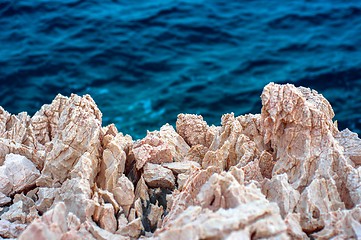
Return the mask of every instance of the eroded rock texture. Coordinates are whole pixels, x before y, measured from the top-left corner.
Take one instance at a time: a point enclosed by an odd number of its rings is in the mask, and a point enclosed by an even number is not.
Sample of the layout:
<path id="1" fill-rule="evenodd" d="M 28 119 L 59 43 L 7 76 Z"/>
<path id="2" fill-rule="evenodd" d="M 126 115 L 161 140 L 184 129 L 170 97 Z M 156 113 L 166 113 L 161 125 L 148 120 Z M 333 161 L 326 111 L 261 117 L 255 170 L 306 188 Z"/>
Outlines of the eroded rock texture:
<path id="1" fill-rule="evenodd" d="M 50 105 L 44 105 L 32 118 L 24 112 L 13 116 L 0 107 L 0 238 L 39 239 L 258 239 L 361 239 L 361 139 L 349 130 L 339 131 L 333 120 L 334 114 L 331 106 L 323 96 L 307 88 L 270 83 L 265 87 L 261 97 L 263 106 L 260 114 L 250 114 L 236 117 L 232 114 L 222 115 L 221 126 L 208 126 L 201 116 L 189 114 L 179 114 L 175 129 L 166 123 L 159 131 L 148 132 L 145 138 L 135 141 L 130 136 L 121 134 L 113 124 L 102 128 L 101 113 L 90 96 L 57 96 Z"/>

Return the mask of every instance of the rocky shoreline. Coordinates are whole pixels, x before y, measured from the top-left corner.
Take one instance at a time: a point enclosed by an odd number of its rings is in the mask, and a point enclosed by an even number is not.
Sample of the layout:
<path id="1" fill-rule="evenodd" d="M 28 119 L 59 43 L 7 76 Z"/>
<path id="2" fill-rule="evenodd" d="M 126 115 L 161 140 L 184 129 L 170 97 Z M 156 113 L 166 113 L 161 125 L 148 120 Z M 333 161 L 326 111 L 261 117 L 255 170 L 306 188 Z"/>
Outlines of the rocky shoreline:
<path id="1" fill-rule="evenodd" d="M 334 115 L 331 105 L 323 96 L 307 88 L 270 83 L 265 87 L 261 96 L 263 106 L 260 114 L 250 114 L 236 117 L 232 114 L 223 114 L 221 126 L 208 126 L 200 115 L 179 114 L 175 129 L 166 123 L 159 131 L 149 132 L 145 138 L 133 142 L 131 136 L 121 134 L 113 124 L 102 128 L 102 114 L 90 96 L 57 96 L 50 105 L 44 105 L 32 118 L 24 112 L 13 116 L 0 107 L 0 238 L 37 239 L 279 239 L 361 239 L 361 141 L 356 134 L 346 129 L 339 132 L 336 122 L 331 121 Z"/>

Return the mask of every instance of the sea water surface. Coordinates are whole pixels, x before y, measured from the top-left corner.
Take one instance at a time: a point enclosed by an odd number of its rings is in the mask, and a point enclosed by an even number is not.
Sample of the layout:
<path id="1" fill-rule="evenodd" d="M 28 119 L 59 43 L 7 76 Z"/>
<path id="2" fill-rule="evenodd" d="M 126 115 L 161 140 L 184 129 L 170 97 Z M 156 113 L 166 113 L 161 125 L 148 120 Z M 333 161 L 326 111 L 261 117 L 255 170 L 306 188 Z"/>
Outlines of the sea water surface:
<path id="1" fill-rule="evenodd" d="M 361 134 L 361 1 L 253 1 L 199 0 L 83 0 L 0 0 L 0 105 L 13 114 L 26 110 L 31 116 L 44 104 L 49 103 L 59 93 L 66 95 L 73 93 L 91 95 L 103 113 L 103 126 L 114 122 L 119 130 L 136 138 L 144 137 L 146 130 L 157 129 L 167 122 L 174 125 L 178 112 L 202 114 L 209 124 L 219 124 L 222 113 L 233 112 L 237 115 L 248 113 L 259 113 L 261 109 L 260 95 L 264 85 L 270 82 L 287 83 L 313 88 L 324 95 L 333 106 L 341 130 L 346 127 Z"/>

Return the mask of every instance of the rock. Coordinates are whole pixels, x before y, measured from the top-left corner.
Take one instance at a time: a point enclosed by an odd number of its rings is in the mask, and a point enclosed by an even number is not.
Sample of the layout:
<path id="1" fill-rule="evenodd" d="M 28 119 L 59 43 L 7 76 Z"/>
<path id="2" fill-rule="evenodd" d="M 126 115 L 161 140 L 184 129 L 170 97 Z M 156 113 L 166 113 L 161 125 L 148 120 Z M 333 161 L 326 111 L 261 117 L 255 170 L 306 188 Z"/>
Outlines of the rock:
<path id="1" fill-rule="evenodd" d="M 135 198 L 137 199 L 139 198 L 143 200 L 144 201 L 149 201 L 148 186 L 147 186 L 143 177 L 142 175 L 138 182 L 135 191 Z"/>
<path id="2" fill-rule="evenodd" d="M 3 206 L 11 202 L 11 198 L 6 196 L 6 195 L 1 192 L 0 193 L 0 206 Z"/>
<path id="3" fill-rule="evenodd" d="M 305 230 L 312 232 L 324 228 L 324 217 L 327 213 L 341 209 L 345 209 L 345 204 L 341 200 L 336 187 L 332 180 L 327 180 L 323 178 L 313 180 L 309 186 L 303 191 L 300 197 L 299 203 L 297 206 L 297 212 L 301 213 L 301 227 Z"/>
<path id="4" fill-rule="evenodd" d="M 112 204 L 106 203 L 106 204 L 99 206 L 95 208 L 94 219 L 94 220 L 98 222 L 100 227 L 105 230 L 109 232 L 114 233 L 117 229 L 117 221 L 115 217 L 115 213 Z"/>
<path id="5" fill-rule="evenodd" d="M 143 176 L 145 181 L 149 187 L 155 188 L 159 187 L 166 188 L 174 188 L 175 184 L 175 179 L 173 174 L 172 171 L 162 166 L 157 164 L 147 163 L 144 167 L 144 172 Z"/>
<path id="6" fill-rule="evenodd" d="M 190 148 L 183 138 L 174 130 L 173 126 L 167 124 L 161 127 L 159 132 L 156 132 L 160 137 L 162 139 L 167 143 L 171 151 L 172 157 L 173 157 L 173 161 L 178 162 L 179 162 L 183 161 L 188 152 Z"/>
<path id="7" fill-rule="evenodd" d="M 25 157 L 17 154 L 11 154 L 6 155 L 4 165 L 0 167 L 0 183 L 2 183 L 0 189 L 1 192 L 6 195 L 11 195 L 17 192 L 20 192 L 30 187 L 35 186 L 35 182 L 40 175 L 39 171 L 33 163 Z"/>
<path id="8" fill-rule="evenodd" d="M 257 238 L 266 238 L 273 237 L 281 239 L 286 239 L 286 227 L 277 211 L 278 210 L 277 206 L 273 204 L 264 206 L 264 203 L 253 202 L 245 206 L 241 206 L 231 209 L 221 209 L 215 212 L 208 209 L 203 209 L 199 206 L 190 206 L 183 212 L 167 227 L 162 228 L 154 234 L 161 239 L 170 239 L 174 236 L 178 236 L 178 239 L 203 239 L 216 237 L 231 238 L 231 233 L 243 231 L 242 236 L 246 239 L 251 239 L 251 236 Z"/>
<path id="9" fill-rule="evenodd" d="M 116 195 L 115 190 L 118 186 L 118 180 L 120 176 L 124 173 L 126 160 L 126 150 L 128 146 L 132 141 L 131 137 L 127 135 L 125 136 L 121 133 L 117 133 L 114 137 L 109 134 L 104 137 L 103 142 L 104 146 L 103 157 L 103 161 L 101 161 L 100 170 L 98 177 L 98 183 L 101 188 L 109 191 Z"/>
<path id="10" fill-rule="evenodd" d="M 87 220 L 86 225 L 86 226 L 89 231 L 95 239 L 100 240 L 118 240 L 129 239 L 120 235 L 114 234 L 111 233 L 99 227 L 93 222 L 88 222 Z"/>
<path id="11" fill-rule="evenodd" d="M 44 146 L 38 142 L 35 136 L 34 130 L 31 124 L 31 118 L 27 113 L 23 112 L 17 115 L 13 115 L 7 112 L 0 106 L 0 165 L 2 165 L 5 159 L 5 156 L 10 153 L 17 154 L 24 156 L 34 163 L 39 170 L 42 169 L 44 163 L 45 157 Z"/>
<path id="12" fill-rule="evenodd" d="M 134 185 L 124 174 L 119 177 L 115 188 L 112 190 L 114 194 L 114 197 L 118 204 L 124 208 L 125 207 L 130 207 L 133 203 L 135 198 L 134 189 Z"/>
<path id="13" fill-rule="evenodd" d="M 166 239 L 175 235 L 180 236 L 180 239 L 196 239 L 218 237 L 226 238 L 232 231 L 244 231 L 243 235 L 249 238 L 253 236 L 261 238 L 280 236 L 278 237 L 286 237 L 286 226 L 281 217 L 277 205 L 269 202 L 254 184 L 245 185 L 240 183 L 233 175 L 227 172 L 217 173 L 212 173 L 215 169 L 211 167 L 193 174 L 182 192 L 175 197 L 171 210 L 164 220 L 161 228 L 156 231 L 155 236 Z M 256 220 L 258 214 L 263 217 Z"/>
<path id="14" fill-rule="evenodd" d="M 300 214 L 291 213 L 286 216 L 285 219 L 284 219 L 287 226 L 287 233 L 291 239 L 310 239 L 302 229 L 300 225 Z"/>
<path id="15" fill-rule="evenodd" d="M 134 203 L 135 216 L 141 218 L 143 218 L 143 206 L 142 201 L 139 197 Z"/>
<path id="16" fill-rule="evenodd" d="M 137 169 L 141 169 L 147 162 L 152 163 L 172 162 L 173 161 L 171 148 L 168 144 L 154 133 L 148 132 L 147 136 L 139 142 L 133 146 L 133 151 L 136 161 L 136 165 Z"/>
<path id="17" fill-rule="evenodd" d="M 59 203 L 51 210 L 45 213 L 41 218 L 34 221 L 29 225 L 19 238 L 20 239 L 60 239 L 63 233 L 67 232 L 66 212 L 66 208 L 63 203 Z"/>
<path id="18" fill-rule="evenodd" d="M 327 214 L 327 217 L 325 217 L 325 227 L 320 231 L 311 235 L 317 239 L 361 239 L 361 206 L 358 206 L 351 210 L 338 210 Z"/>
<path id="19" fill-rule="evenodd" d="M 162 166 L 171 170 L 175 174 L 185 173 L 190 170 L 191 170 L 192 167 L 196 168 L 200 168 L 201 167 L 198 163 L 191 161 L 184 161 L 180 162 L 164 163 L 163 162 Z"/>
<path id="20" fill-rule="evenodd" d="M 97 189 L 97 193 L 99 194 L 99 198 L 103 199 L 101 203 L 110 203 L 113 207 L 115 212 L 118 212 L 120 210 L 120 206 L 119 205 L 115 199 L 113 194 L 107 191 L 108 190 Z"/>
<path id="21" fill-rule="evenodd" d="M 222 169 L 228 169 L 232 166 L 238 165 L 241 166 L 245 166 L 249 162 L 253 160 L 259 156 L 259 152 L 256 148 L 255 142 L 250 139 L 246 135 L 242 134 L 242 127 L 238 120 L 234 116 L 233 114 L 226 114 L 222 116 L 222 127 L 217 133 L 214 138 L 212 143 L 209 148 L 209 151 L 205 155 L 202 162 L 202 167 L 206 168 L 209 166 L 214 166 L 218 167 Z"/>
<path id="22" fill-rule="evenodd" d="M 292 213 L 297 205 L 300 198 L 300 194 L 297 190 L 293 189 L 291 185 L 288 182 L 288 178 L 286 174 L 279 175 L 274 175 L 271 180 L 267 179 L 266 178 L 262 186 L 262 192 L 266 197 L 270 201 L 277 203 L 280 209 L 281 217 L 285 218 L 288 213 Z"/>
<path id="23" fill-rule="evenodd" d="M 186 181 L 189 177 L 190 174 L 184 174 L 180 173 L 182 174 L 178 174 L 177 179 L 178 189 L 182 189 Z"/>
<path id="24" fill-rule="evenodd" d="M 241 167 L 241 168 L 244 172 L 245 179 L 243 180 L 248 183 L 248 182 L 255 181 L 259 186 L 263 179 L 264 179 L 261 172 L 259 159 L 257 158 L 253 161 L 248 162 L 245 166 Z"/>
<path id="25" fill-rule="evenodd" d="M 158 131 L 148 132 L 146 137 L 134 142 L 130 136 L 121 134 L 113 124 L 101 127 L 101 113 L 89 95 L 83 96 L 72 95 L 68 98 L 58 95 L 50 105 L 44 105 L 32 118 L 25 113 L 13 115 L 0 108 L 0 238 L 41 239 L 169 239 L 176 237 L 182 239 L 273 239 L 357 239 L 361 238 L 361 141 L 356 134 L 347 129 L 340 132 L 332 119 L 334 114 L 331 106 L 323 96 L 307 88 L 270 83 L 265 87 L 261 97 L 263 106 L 260 114 L 251 114 L 235 117 L 233 113 L 222 115 L 221 126 L 208 126 L 200 115 L 179 114 L 176 125 L 177 132 L 171 125 L 166 124 Z"/>
<path id="26" fill-rule="evenodd" d="M 128 223 L 125 227 L 119 228 L 116 233 L 121 235 L 124 236 L 132 238 L 138 238 L 144 229 L 143 227 L 141 218 L 137 218 L 132 221 Z"/>
<path id="27" fill-rule="evenodd" d="M 186 160 L 191 161 L 197 162 L 198 164 L 202 164 L 202 162 L 206 153 L 207 153 L 209 149 L 206 147 L 200 144 L 196 144 L 198 145 L 193 145 L 188 152 L 186 158 Z"/>
<path id="28" fill-rule="evenodd" d="M 4 162 L 5 158 L 6 155 L 11 153 L 16 154 L 23 156 L 27 158 L 33 162 L 39 170 L 43 168 L 43 166 L 45 159 L 45 147 L 41 145 L 38 145 L 36 149 L 16 142 L 12 140 L 3 138 L 0 138 L 0 160 L 1 164 L 0 165 Z"/>
<path id="29" fill-rule="evenodd" d="M 99 139 L 101 128 L 101 113 L 92 99 L 88 94 L 82 97 L 72 94 L 70 98 L 59 95 L 53 100 L 52 104 L 43 106 L 32 118 L 32 123 L 37 140 L 45 145 L 46 157 L 44 166 L 41 177 L 37 181 L 37 186 L 48 187 L 54 187 L 62 183 L 68 178 L 73 166 L 78 162 L 80 158 L 85 152 L 89 152 L 91 157 L 95 159 L 99 159 L 99 150 L 101 146 Z"/>
<path id="30" fill-rule="evenodd" d="M 118 225 L 118 229 L 123 229 L 128 223 L 128 221 L 125 215 L 124 214 L 123 212 L 122 214 L 120 214 L 117 220 Z"/>
<path id="31" fill-rule="evenodd" d="M 268 151 L 264 150 L 260 155 L 259 160 L 259 166 L 261 173 L 262 177 L 265 178 L 271 179 L 272 177 L 272 173 L 275 162 L 272 156 Z"/>
<path id="32" fill-rule="evenodd" d="M 262 110 L 261 121 L 262 130 L 265 135 L 265 142 L 270 144 L 275 151 L 274 155 L 277 161 L 272 172 L 278 174 L 286 172 L 290 182 L 294 188 L 301 190 L 312 180 L 318 168 L 318 174 L 327 169 L 331 162 L 327 163 L 323 161 L 328 155 L 332 156 L 332 147 L 329 148 L 330 144 L 334 141 L 332 134 L 336 129 L 332 121 L 334 114 L 330 104 L 321 96 L 314 91 L 304 88 L 297 88 L 292 85 L 278 85 L 271 83 L 265 87 L 261 97 L 263 106 Z M 319 160 L 316 165 L 310 163 L 316 160 Z M 324 135 L 326 137 L 321 143 L 321 136 Z M 321 152 L 328 147 L 330 151 Z"/>
<path id="33" fill-rule="evenodd" d="M 9 220 L 7 221 L 13 222 L 18 221 L 18 222 L 23 224 L 26 223 L 26 214 L 27 213 L 23 212 L 23 203 L 22 201 L 18 201 L 10 206 L 9 210 L 1 215 L 0 218 L 3 220 Z"/>
<path id="34" fill-rule="evenodd" d="M 128 222 L 130 222 L 136 219 L 137 215 L 136 217 L 136 209 L 135 208 L 131 208 L 128 215 Z"/>
<path id="35" fill-rule="evenodd" d="M 334 114 L 331 106 L 326 99 L 315 91 L 303 87 L 297 88 L 292 85 L 279 85 L 271 83 L 265 87 L 261 97 L 263 106 L 261 116 L 261 129 L 265 137 L 265 144 L 269 144 L 273 151 L 273 155 L 276 162 L 273 168 L 272 175 L 287 174 L 289 182 L 293 188 L 301 193 L 299 202 L 296 207 L 296 211 L 302 214 L 300 223 L 304 231 L 313 232 L 324 228 L 324 216 L 330 212 L 353 207 L 361 202 L 361 181 L 358 169 L 354 168 L 354 164 L 344 153 L 345 149 L 339 143 L 340 132 L 332 121 Z M 354 139 L 349 143 L 354 147 Z M 348 145 L 341 141 L 344 146 Z M 350 148 L 345 147 L 351 152 Z"/>
<path id="36" fill-rule="evenodd" d="M 52 188 L 40 187 L 37 193 L 38 199 L 36 202 L 36 206 L 37 210 L 43 213 L 47 211 L 52 205 L 55 198 L 58 194 L 58 188 Z"/>
<path id="37" fill-rule="evenodd" d="M 39 219 L 34 220 L 19 237 L 20 240 L 33 239 L 95 239 L 92 235 L 85 227 L 85 226 L 80 224 L 80 220 L 72 213 L 67 213 L 66 207 L 64 203 L 60 202 L 54 206 L 54 208 L 48 211 Z"/>
<path id="38" fill-rule="evenodd" d="M 26 223 L 30 223 L 35 219 L 39 217 L 37 210 L 36 210 L 34 201 L 30 198 L 22 194 L 16 194 L 13 200 L 13 203 L 0 217 L 3 220 L 7 220 L 11 222 L 15 222 L 24 224 Z"/>
<path id="39" fill-rule="evenodd" d="M 198 203 L 196 199 L 197 196 L 200 191 L 202 186 L 208 181 L 209 177 L 215 173 L 219 173 L 222 171 L 218 168 L 210 167 L 204 170 L 196 170 L 193 172 L 191 174 L 183 185 L 182 191 L 177 191 L 173 192 L 172 198 L 172 202 L 171 211 L 167 215 L 163 221 L 163 224 L 168 221 L 172 221 L 173 217 L 174 219 L 178 213 L 184 210 L 186 206 L 191 205 L 195 205 Z"/>
<path id="40" fill-rule="evenodd" d="M 32 188 L 32 189 L 27 191 L 26 194 L 22 193 L 19 195 L 24 195 L 28 198 L 29 198 L 34 202 L 36 202 L 38 199 L 37 192 L 38 194 L 39 187 L 34 187 L 36 188 Z M 15 196 L 17 196 L 16 194 Z"/>
<path id="41" fill-rule="evenodd" d="M 9 222 L 11 221 L 4 220 L 0 220 L 0 237 L 3 238 L 18 238 L 20 234 L 24 231 L 27 226 L 26 224 L 14 223 Z"/>
<path id="42" fill-rule="evenodd" d="M 177 131 L 188 144 L 189 146 L 193 146 L 198 144 L 206 146 L 208 145 L 206 141 L 206 136 L 208 128 L 208 127 L 207 123 L 203 120 L 203 117 L 199 115 L 189 114 L 179 114 L 177 120 L 176 125 Z"/>
<path id="43" fill-rule="evenodd" d="M 35 219 L 39 218 L 39 215 L 35 205 L 35 203 L 33 199 L 23 194 L 16 194 L 13 199 L 14 204 L 20 202 L 22 203 L 22 212 L 25 213 L 26 219 L 25 217 L 25 222 L 22 223 L 30 223 Z"/>
<path id="44" fill-rule="evenodd" d="M 12 115 L 4 110 L 1 106 L 0 108 L 0 134 L 1 138 L 10 139 L 18 143 L 23 143 L 27 140 L 28 136 L 29 138 L 26 126 L 29 124 L 30 118 L 25 112 L 23 112 L 17 115 Z"/>
<path id="45" fill-rule="evenodd" d="M 361 165 L 361 140 L 356 133 L 351 132 L 348 128 L 336 134 L 335 137 L 338 142 L 344 149 L 344 156 L 350 158 L 357 166 Z"/>
<path id="46" fill-rule="evenodd" d="M 93 167 L 98 164 L 98 160 L 96 158 L 92 157 L 91 157 L 89 152 L 86 152 L 80 157 L 78 161 L 75 165 L 70 172 L 70 178 L 81 178 L 86 180 L 90 183 L 93 184 L 98 173 L 97 168 Z"/>
<path id="47" fill-rule="evenodd" d="M 5 161 L 6 171 L 7 176 L 9 176 L 13 186 L 12 193 L 20 192 L 30 187 L 35 184 L 35 182 L 40 175 L 39 171 L 32 162 L 25 157 L 20 155 L 14 154 L 6 155 Z"/>
<path id="48" fill-rule="evenodd" d="M 147 217 L 150 223 L 151 228 L 153 228 L 157 226 L 157 224 L 161 222 L 161 218 L 164 212 L 162 206 L 158 206 L 158 203 L 154 204 L 150 204 L 150 212 L 148 216 Z"/>
<path id="49" fill-rule="evenodd" d="M 80 229 L 81 222 L 80 221 L 76 216 L 76 215 L 70 212 L 67 216 L 67 224 L 68 228 L 70 231 L 75 230 L 75 231 Z"/>
<path id="50" fill-rule="evenodd" d="M 3 196 L 7 197 L 11 192 L 13 187 L 13 185 L 10 179 L 10 177 L 7 172 L 6 167 L 5 165 L 1 166 L 0 167 L 0 192 L 1 192 Z"/>
<path id="51" fill-rule="evenodd" d="M 269 148 L 265 145 L 263 141 L 263 137 L 264 137 L 261 132 L 261 114 L 247 114 L 236 117 L 236 119 L 240 124 L 242 128 L 242 134 L 246 135 L 246 136 L 254 141 L 257 145 L 257 150 L 262 151 Z"/>
<path id="52" fill-rule="evenodd" d="M 160 131 L 148 132 L 146 137 L 138 142 L 134 145 L 132 150 L 136 161 L 136 165 L 137 169 L 141 169 L 147 162 L 160 164 L 163 163 L 167 163 L 175 161 L 182 161 L 187 154 L 189 149 L 189 147 L 180 135 L 176 132 L 172 126 L 166 124 L 165 126 L 161 127 Z"/>
<path id="53" fill-rule="evenodd" d="M 55 203 L 62 202 L 65 204 L 67 211 L 71 212 L 74 214 L 83 222 L 88 219 L 90 219 L 94 212 L 95 206 L 95 202 L 91 199 L 92 191 L 90 188 L 89 182 L 87 180 L 78 178 L 74 178 L 65 181 L 59 190 L 56 196 L 54 201 Z"/>

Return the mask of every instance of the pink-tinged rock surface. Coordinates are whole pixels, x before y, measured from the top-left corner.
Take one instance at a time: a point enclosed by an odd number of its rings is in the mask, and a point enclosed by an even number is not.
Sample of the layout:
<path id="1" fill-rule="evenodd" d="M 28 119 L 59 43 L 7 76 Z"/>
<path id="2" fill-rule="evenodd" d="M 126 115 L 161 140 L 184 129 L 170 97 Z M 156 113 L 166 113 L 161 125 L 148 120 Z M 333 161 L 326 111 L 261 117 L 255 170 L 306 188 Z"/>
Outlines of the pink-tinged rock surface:
<path id="1" fill-rule="evenodd" d="M 200 115 L 179 114 L 175 128 L 167 123 L 158 131 L 148 132 L 145 138 L 135 141 L 130 136 L 121 134 L 113 124 L 102 127 L 102 114 L 89 94 L 82 97 L 73 94 L 69 98 L 58 95 L 50 105 L 44 105 L 32 118 L 25 113 L 13 115 L 0 108 L 0 238 L 37 239 L 302 239 L 361 239 L 361 138 L 347 129 L 339 131 L 333 119 L 334 115 L 331 105 L 323 96 L 307 88 L 269 83 L 261 94 L 262 106 L 261 113 L 236 116 L 232 113 L 223 115 L 221 119 L 221 126 L 209 126 Z"/>

